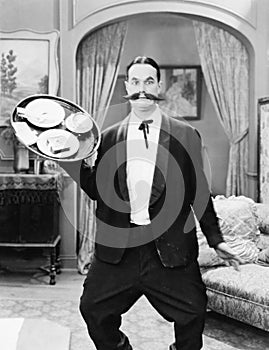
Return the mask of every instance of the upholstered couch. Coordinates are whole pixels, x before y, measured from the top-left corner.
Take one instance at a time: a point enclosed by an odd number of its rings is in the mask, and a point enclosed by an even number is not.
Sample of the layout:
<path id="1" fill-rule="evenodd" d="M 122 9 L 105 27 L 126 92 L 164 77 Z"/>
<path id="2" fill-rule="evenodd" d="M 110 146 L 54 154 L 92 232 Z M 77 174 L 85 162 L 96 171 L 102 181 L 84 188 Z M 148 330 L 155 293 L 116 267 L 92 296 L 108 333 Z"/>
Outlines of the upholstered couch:
<path id="1" fill-rule="evenodd" d="M 221 195 L 213 199 L 216 212 L 218 216 L 221 230 L 226 241 L 246 263 L 240 266 L 240 271 L 237 271 L 230 267 L 225 266 L 223 262 L 217 255 L 213 249 L 209 248 L 198 224 L 199 258 L 203 279 L 207 287 L 208 299 L 208 308 L 214 311 L 264 330 L 269 332 L 269 206 L 256 203 L 250 199 L 242 196 L 225 198 Z"/>

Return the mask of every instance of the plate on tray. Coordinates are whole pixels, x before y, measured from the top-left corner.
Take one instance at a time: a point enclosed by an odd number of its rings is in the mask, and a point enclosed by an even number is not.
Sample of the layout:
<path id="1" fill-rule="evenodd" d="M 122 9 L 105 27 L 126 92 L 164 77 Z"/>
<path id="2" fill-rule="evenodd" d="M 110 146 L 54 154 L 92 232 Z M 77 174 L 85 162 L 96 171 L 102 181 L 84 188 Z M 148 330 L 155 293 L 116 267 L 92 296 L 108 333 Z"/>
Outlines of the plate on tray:
<path id="1" fill-rule="evenodd" d="M 62 106 L 58 103 L 54 101 L 48 99 L 44 99 L 40 98 L 42 99 L 37 99 L 32 101 L 28 103 L 25 109 L 25 114 L 28 121 L 32 124 L 38 127 L 45 128 L 52 128 L 60 124 L 64 120 L 65 116 L 65 112 Z"/>
<path id="2" fill-rule="evenodd" d="M 46 155 L 58 159 L 67 158 L 74 155 L 79 149 L 80 143 L 77 137 L 71 133 L 65 130 L 61 129 L 51 129 L 43 132 L 39 135 L 37 141 L 37 145 L 38 149 Z"/>

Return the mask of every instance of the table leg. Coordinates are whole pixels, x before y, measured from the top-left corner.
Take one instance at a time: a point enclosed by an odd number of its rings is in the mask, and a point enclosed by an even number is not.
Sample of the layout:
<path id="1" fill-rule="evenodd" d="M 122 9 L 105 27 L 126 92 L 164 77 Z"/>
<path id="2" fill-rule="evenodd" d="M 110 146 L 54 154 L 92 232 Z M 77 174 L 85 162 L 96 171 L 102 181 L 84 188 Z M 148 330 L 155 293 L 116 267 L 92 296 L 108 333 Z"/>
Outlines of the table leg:
<path id="1" fill-rule="evenodd" d="M 55 285 L 56 283 L 56 264 L 55 266 L 56 258 L 56 249 L 54 246 L 52 249 L 51 247 L 50 262 L 50 274 L 49 272 L 50 280 L 50 285 Z"/>
<path id="2" fill-rule="evenodd" d="M 56 274 L 60 274 L 61 272 L 61 263 L 59 255 L 60 255 L 60 240 L 56 246 L 56 264 L 55 262 L 56 270 Z"/>

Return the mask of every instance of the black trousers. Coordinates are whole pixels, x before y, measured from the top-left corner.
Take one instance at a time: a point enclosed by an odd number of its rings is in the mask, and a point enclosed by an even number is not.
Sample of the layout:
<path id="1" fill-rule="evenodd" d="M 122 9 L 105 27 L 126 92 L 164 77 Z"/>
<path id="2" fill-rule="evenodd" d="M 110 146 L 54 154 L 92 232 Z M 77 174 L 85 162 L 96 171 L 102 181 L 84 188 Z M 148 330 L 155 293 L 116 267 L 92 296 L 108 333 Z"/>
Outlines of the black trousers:
<path id="1" fill-rule="evenodd" d="M 122 260 L 119 264 L 114 265 L 100 261 L 95 256 L 84 283 L 84 288 L 80 303 L 80 311 L 87 325 L 89 334 L 98 350 L 131 350 L 132 348 L 126 335 L 119 330 L 121 323 L 121 315 L 128 311 L 143 294 L 155 309 L 169 322 L 174 322 L 175 338 L 175 349 L 180 350 L 198 350 L 202 348 L 202 334 L 204 326 L 207 298 L 205 286 L 202 281 L 198 263 L 194 262 L 185 267 L 166 268 L 162 265 L 157 253 L 154 242 L 142 246 L 133 248 L 127 248 Z"/>

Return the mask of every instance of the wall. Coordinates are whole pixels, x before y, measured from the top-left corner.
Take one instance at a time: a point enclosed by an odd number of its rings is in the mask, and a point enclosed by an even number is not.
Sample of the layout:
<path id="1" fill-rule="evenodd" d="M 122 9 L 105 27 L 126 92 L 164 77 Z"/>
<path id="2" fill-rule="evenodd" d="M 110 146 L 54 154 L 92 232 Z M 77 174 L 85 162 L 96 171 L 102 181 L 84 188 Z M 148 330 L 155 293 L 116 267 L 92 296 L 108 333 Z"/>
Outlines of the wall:
<path id="1" fill-rule="evenodd" d="M 8 31 L 12 31 L 20 29 L 30 29 L 36 31 L 47 31 L 55 29 L 59 29 L 59 4 L 58 0 L 0 0 L 0 15 L 1 23 L 0 21 L 1 30 Z"/>
<path id="2" fill-rule="evenodd" d="M 70 2 L 73 10 L 72 23 L 74 25 L 80 23 L 90 15 L 95 14 L 101 17 L 108 9 L 110 10 L 117 11 L 120 7 L 122 17 L 130 8 L 139 12 L 146 12 L 158 11 L 158 8 L 162 8 L 168 12 L 176 6 L 178 6 L 184 13 L 186 10 L 190 13 L 198 6 L 202 7 L 200 8 L 201 16 L 203 11 L 207 12 L 209 17 L 217 10 L 225 17 L 225 13 L 233 13 L 240 18 L 249 23 L 256 26 L 257 20 L 257 12 L 256 3 L 265 0 L 236 0 L 238 1 L 230 0 L 181 0 L 173 1 L 178 4 L 171 4 L 170 0 L 163 1 L 158 4 L 150 4 L 149 1 L 141 0 L 99 0 L 98 2 L 85 0 L 74 0 Z M 214 19 L 218 19 L 216 15 Z M 112 14 L 112 11 L 108 12 Z M 180 12 L 179 8 L 178 12 Z"/>
<path id="3" fill-rule="evenodd" d="M 200 59 L 197 50 L 193 28 L 191 20 L 177 15 L 169 14 L 149 14 L 145 15 L 137 15 L 128 19 L 128 32 L 126 37 L 124 51 L 120 67 L 120 74 L 124 76 L 126 67 L 133 58 L 138 55 L 144 55 L 152 57 L 161 65 L 200 65 Z M 191 125 L 197 128 L 201 134 L 207 151 L 211 167 L 212 175 L 212 190 L 214 194 L 225 194 L 225 186 L 228 161 L 229 144 L 225 133 L 218 119 L 203 80 L 202 92 L 201 111 L 201 119 L 196 121 L 189 121 Z M 108 126 L 120 120 L 126 115 L 127 111 L 126 104 L 122 105 L 123 100 L 121 97 L 124 93 L 123 84 L 115 89 L 112 101 L 113 107 L 109 109 L 104 127 Z"/>

